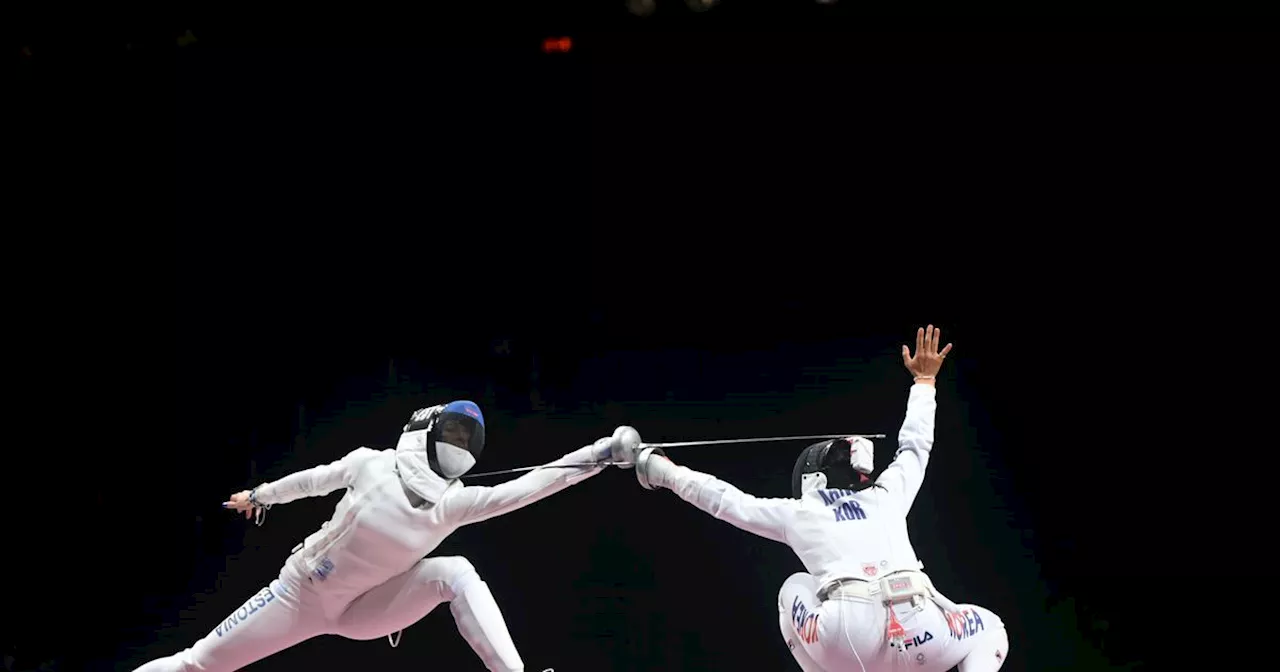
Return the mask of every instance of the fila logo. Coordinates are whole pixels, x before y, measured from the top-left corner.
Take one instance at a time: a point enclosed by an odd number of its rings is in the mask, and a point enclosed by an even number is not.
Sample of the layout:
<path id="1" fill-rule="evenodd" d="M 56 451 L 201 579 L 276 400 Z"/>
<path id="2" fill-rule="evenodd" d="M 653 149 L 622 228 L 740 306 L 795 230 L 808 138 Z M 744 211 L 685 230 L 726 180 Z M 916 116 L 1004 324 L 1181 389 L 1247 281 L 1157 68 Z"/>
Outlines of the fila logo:
<path id="1" fill-rule="evenodd" d="M 933 639 L 933 635 L 929 632 L 926 631 L 923 636 L 916 636 L 910 639 L 907 639 L 904 643 L 904 649 L 909 649 L 915 646 L 920 646 Z"/>

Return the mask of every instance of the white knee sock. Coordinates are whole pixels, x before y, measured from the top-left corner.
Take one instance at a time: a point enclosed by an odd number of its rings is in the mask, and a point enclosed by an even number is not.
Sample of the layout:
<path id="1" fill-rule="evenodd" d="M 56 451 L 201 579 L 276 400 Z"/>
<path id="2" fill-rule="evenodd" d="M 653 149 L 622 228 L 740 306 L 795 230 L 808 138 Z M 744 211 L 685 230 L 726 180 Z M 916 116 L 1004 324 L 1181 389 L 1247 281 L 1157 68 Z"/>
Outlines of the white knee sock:
<path id="1" fill-rule="evenodd" d="M 449 605 L 460 633 L 490 672 L 523 672 L 524 665 L 516 649 L 499 608 L 486 583 L 474 573 L 453 587 L 456 595 Z"/>

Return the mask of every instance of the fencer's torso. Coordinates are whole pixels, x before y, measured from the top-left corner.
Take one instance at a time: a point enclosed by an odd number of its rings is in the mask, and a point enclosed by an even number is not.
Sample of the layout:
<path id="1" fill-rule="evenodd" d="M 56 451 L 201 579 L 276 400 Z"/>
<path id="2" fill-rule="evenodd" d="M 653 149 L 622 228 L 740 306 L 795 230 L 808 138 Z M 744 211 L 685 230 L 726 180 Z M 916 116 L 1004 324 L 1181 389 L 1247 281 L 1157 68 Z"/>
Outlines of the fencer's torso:
<path id="1" fill-rule="evenodd" d="M 330 519 L 319 530 L 308 537 L 290 559 L 300 571 L 329 593 L 357 595 L 407 570 L 432 551 L 459 526 L 447 516 L 450 507 L 442 505 L 454 492 L 465 487 L 455 480 L 450 486 L 439 504 L 414 507 L 396 472 L 395 450 L 371 451 L 352 466 L 352 480 Z"/>
<path id="2" fill-rule="evenodd" d="M 416 438 L 412 432 L 404 434 L 398 448 L 379 451 L 361 447 L 332 463 L 300 471 L 254 489 L 254 496 L 261 505 L 270 506 L 344 489 L 344 493 L 329 521 L 295 548 L 288 564 L 337 603 L 351 599 L 405 571 L 431 552 L 456 529 L 519 509 L 604 470 L 603 458 L 611 450 L 607 442 L 585 446 L 518 478 L 493 486 L 468 486 L 455 479 L 448 481 L 431 471 L 425 452 L 415 449 Z"/>
<path id="3" fill-rule="evenodd" d="M 894 571 L 923 569 L 907 535 L 906 517 L 921 486 L 932 446 L 936 393 L 932 386 L 916 384 L 910 389 L 906 415 L 898 437 L 899 446 L 893 461 L 876 480 L 875 486 L 860 491 L 825 489 L 808 492 L 800 499 L 755 497 L 716 477 L 661 459 L 649 465 L 650 479 L 713 516 L 759 536 L 789 545 L 811 573 L 822 583 L 835 578 L 871 579 Z"/>
<path id="4" fill-rule="evenodd" d="M 881 489 L 873 487 L 860 491 L 833 489 L 815 490 L 805 495 L 790 520 L 786 534 L 786 541 L 810 573 L 816 577 L 820 584 L 836 578 L 874 579 L 894 571 L 922 569 L 922 564 L 916 554 L 908 536 L 905 512 L 900 510 L 899 499 L 889 496 Z"/>

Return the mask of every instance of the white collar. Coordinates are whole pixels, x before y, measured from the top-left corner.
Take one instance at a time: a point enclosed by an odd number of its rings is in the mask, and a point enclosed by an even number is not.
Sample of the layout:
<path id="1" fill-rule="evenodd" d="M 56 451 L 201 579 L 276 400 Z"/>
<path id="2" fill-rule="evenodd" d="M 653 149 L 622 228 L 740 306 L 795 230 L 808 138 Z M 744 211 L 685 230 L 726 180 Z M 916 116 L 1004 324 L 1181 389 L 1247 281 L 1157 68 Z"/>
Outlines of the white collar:
<path id="1" fill-rule="evenodd" d="M 427 501 L 434 503 L 439 502 L 445 491 L 458 481 L 444 478 L 431 469 L 426 448 L 427 438 L 427 429 L 402 433 L 395 450 L 396 464 L 400 478 L 407 488 Z"/>

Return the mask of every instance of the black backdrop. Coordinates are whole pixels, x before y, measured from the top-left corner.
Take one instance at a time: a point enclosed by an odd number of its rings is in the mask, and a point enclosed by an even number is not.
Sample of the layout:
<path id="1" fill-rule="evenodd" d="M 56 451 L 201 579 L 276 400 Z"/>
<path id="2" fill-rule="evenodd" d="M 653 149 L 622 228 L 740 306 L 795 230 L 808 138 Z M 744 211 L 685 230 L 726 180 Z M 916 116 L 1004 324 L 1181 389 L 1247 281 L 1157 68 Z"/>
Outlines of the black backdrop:
<path id="1" fill-rule="evenodd" d="M 1182 447 L 1154 439 L 1159 419 L 1173 413 L 1156 353 L 1210 335 L 1206 316 L 1230 307 L 1197 298 L 1193 272 L 1213 245 L 1184 227 L 1235 220 L 1228 194 L 1253 180 L 1239 148 L 1254 140 L 1251 76 L 1204 65 L 881 63 L 869 43 L 808 35 L 772 49 L 712 35 L 580 37 L 570 55 L 542 55 L 533 39 L 493 49 L 234 50 L 206 34 L 203 44 L 176 51 L 172 174 L 178 200 L 164 243 L 150 253 L 170 291 L 155 312 L 167 358 L 136 398 L 153 429 L 132 433 L 127 449 L 95 462 L 93 507 L 103 515 L 76 542 L 99 543 L 87 576 L 73 610 L 36 599 L 10 637 L 18 667 L 56 658 L 64 668 L 127 669 L 190 644 L 273 576 L 293 545 L 326 518 L 338 495 L 276 507 L 259 528 L 217 508 L 229 492 L 339 457 L 358 445 L 389 446 L 412 409 L 460 397 L 479 401 L 490 422 L 482 470 L 540 463 L 631 423 L 650 441 L 853 431 L 897 434 L 909 382 L 897 352 L 919 325 L 937 323 L 956 348 L 940 379 L 936 454 L 910 523 L 916 550 L 943 591 L 1000 612 L 1012 633 L 1008 670 L 1102 669 L 1156 659 L 1145 614 L 1177 608 L 1164 586 L 1187 570 L 1173 533 L 1196 509 L 1170 516 L 1159 494 L 1183 470 Z M 791 669 L 772 611 L 779 584 L 801 566 L 787 549 L 713 520 L 667 493 L 642 491 L 630 472 L 612 470 L 523 511 L 457 532 L 436 553 L 467 555 L 493 589 L 530 670 Z M 317 638 L 254 665 L 254 669 L 478 669 L 443 607 L 406 632 L 401 645 Z M 684 449 L 676 458 L 758 495 L 783 496 L 797 445 Z M 32 582 L 66 580 L 51 561 L 28 570 Z M 879 443 L 878 468 L 892 457 L 891 441 Z M 46 549 L 68 540 L 41 528 Z M 1184 358 L 1179 377 L 1205 366 Z"/>

